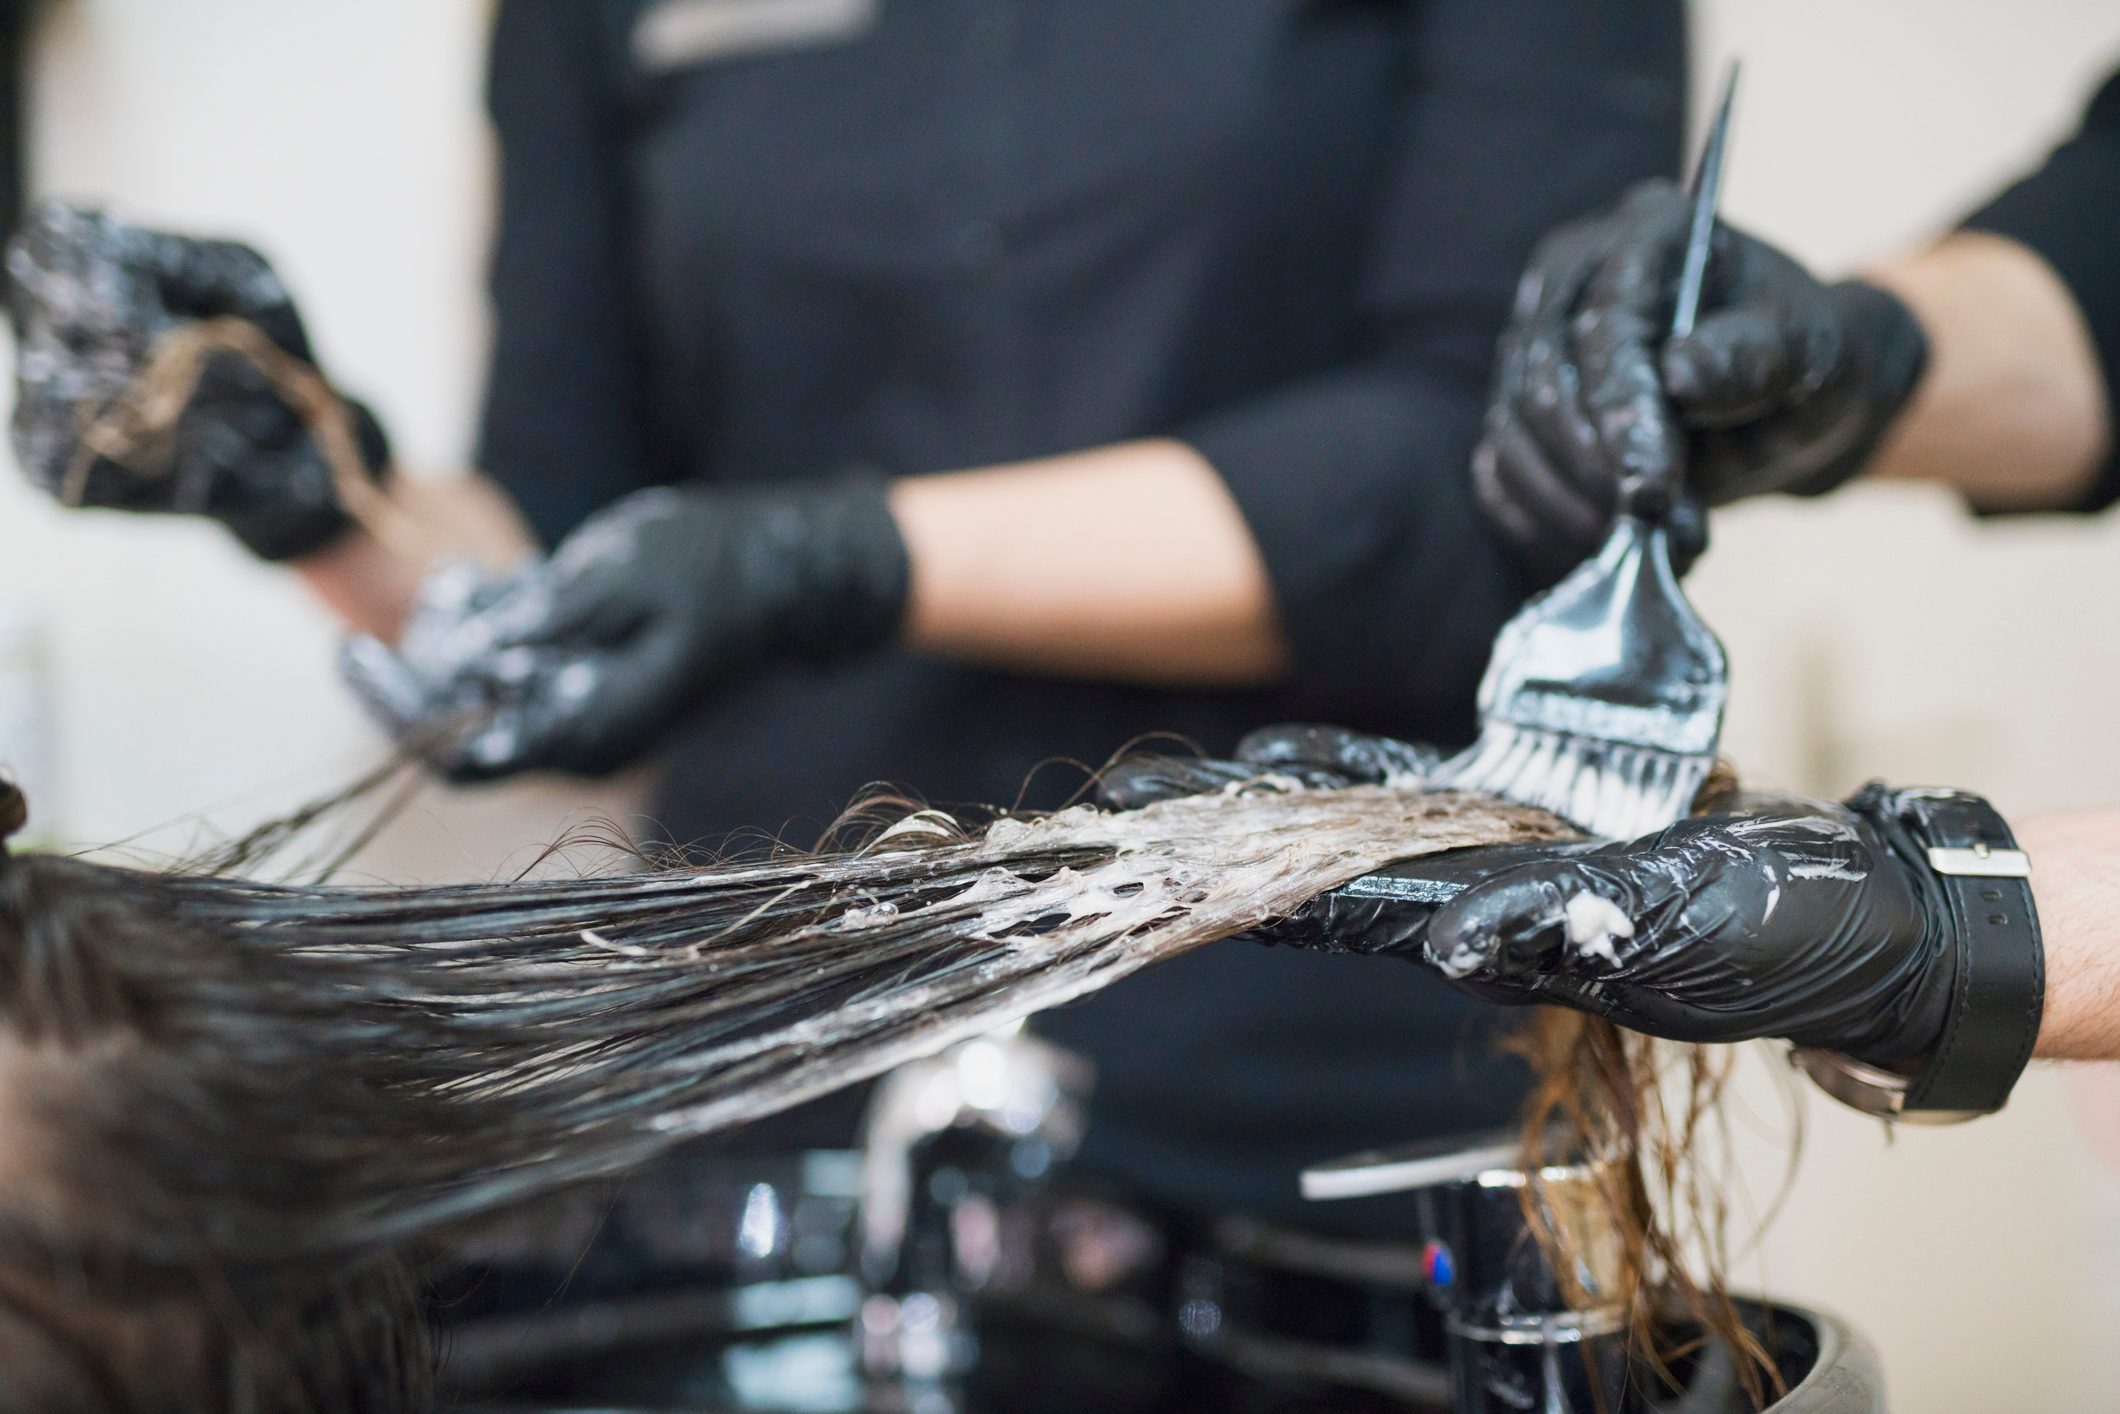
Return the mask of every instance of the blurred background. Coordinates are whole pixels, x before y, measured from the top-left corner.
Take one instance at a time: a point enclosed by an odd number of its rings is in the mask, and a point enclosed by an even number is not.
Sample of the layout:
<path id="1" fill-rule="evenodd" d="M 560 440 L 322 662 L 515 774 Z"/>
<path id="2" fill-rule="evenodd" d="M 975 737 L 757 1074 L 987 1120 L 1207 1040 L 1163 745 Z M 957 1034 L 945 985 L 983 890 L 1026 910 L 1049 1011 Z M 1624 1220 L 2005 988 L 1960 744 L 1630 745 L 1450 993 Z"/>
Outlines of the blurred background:
<path id="1" fill-rule="evenodd" d="M 32 191 L 106 199 L 137 220 L 246 238 L 270 253 L 300 298 L 325 367 L 382 411 L 409 466 L 444 471 L 466 463 L 484 346 L 481 277 L 491 177 L 479 96 L 487 7 L 476 0 L 67 0 L 38 29 L 31 62 Z M 1749 505 L 1724 515 L 1692 589 L 1729 645 L 1736 681 L 1726 749 L 1750 779 L 1840 795 L 1871 776 L 1972 786 L 2011 812 L 2120 800 L 2120 760 L 2109 731 L 2120 664 L 2120 522 L 2024 521 L 1976 526 L 1939 492 L 1864 488 L 1825 503 Z M 213 525 L 61 513 L 8 474 L 0 477 L 0 747 L 27 776 L 48 837 L 176 853 L 344 782 L 385 751 L 335 680 L 333 627 L 290 578 L 252 562 Z M 1738 1268 L 1743 1285 L 1844 1312 L 1880 1345 L 1899 1410 L 2120 1408 L 2120 1372 L 2106 1348 L 2120 1321 L 2120 1085 L 2102 1072 L 2035 1071 L 2002 1117 L 1956 1131 L 1899 1134 L 1796 1095 L 1765 1056 L 1750 1061 L 1734 1103 L 1753 1216 L 1777 1196 L 1794 1106 L 1803 1113 L 1802 1165 L 1768 1238 Z M 1777 0 L 1705 0 L 1695 6 L 1697 71 L 1712 75 L 1734 53 L 1748 64 L 1726 213 L 1826 268 L 1845 269 L 1931 233 L 2049 145 L 2120 54 L 2120 7 L 2094 0 Z M 489 876 L 588 814 L 629 812 L 629 789 L 538 785 L 424 796 L 363 858 L 364 870 L 391 879 Z"/>

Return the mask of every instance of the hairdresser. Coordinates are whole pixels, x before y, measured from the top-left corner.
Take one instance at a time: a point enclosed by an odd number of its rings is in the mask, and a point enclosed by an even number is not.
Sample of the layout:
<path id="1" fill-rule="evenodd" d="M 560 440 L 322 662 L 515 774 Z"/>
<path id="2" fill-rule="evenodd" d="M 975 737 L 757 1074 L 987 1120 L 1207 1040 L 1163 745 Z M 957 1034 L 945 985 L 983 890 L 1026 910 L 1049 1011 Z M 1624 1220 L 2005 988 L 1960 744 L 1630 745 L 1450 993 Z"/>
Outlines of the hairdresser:
<path id="1" fill-rule="evenodd" d="M 1679 163 L 1685 39 L 1677 0 L 1466 0 L 1336 5 L 898 0 L 788 7 L 714 0 L 502 0 L 489 77 L 503 173 L 492 281 L 496 325 L 479 463 L 554 555 L 517 582 L 427 590 L 399 652 L 359 655 L 363 686 L 406 728 L 447 718 L 467 686 L 500 713 L 446 760 L 463 777 L 668 762 L 656 816 L 680 842 L 762 827 L 802 840 L 872 781 L 904 782 L 938 803 L 1056 803 L 1081 782 L 1040 762 L 1100 762 L 1141 733 L 1173 731 L 1220 750 L 1256 721 L 1319 716 L 1426 740 L 1463 740 L 1492 634 L 1533 583 L 1486 525 L 1465 478 L 1512 289 L 1541 232 Z M 1512 1115 L 1518 1083 L 1465 1034 L 1476 1009 L 1403 969 L 1368 972 L 1267 950 L 1218 949 L 1129 982 L 1048 1024 L 1098 1065 L 1097 1112 L 1084 1163 L 1167 1203 L 1305 1217 L 1292 1178 L 1304 1162 L 1415 1134 L 1465 1131 Z M 227 250 L 114 230 L 115 268 L 38 298 L 39 246 L 17 247 L 17 319 L 27 348 L 17 435 L 32 474 L 78 501 L 219 514 L 260 554 L 292 561 L 358 625 L 389 641 L 404 625 L 419 577 L 346 514 L 284 403 L 218 354 L 173 436 L 178 474 L 148 480 L 78 452 L 80 416 L 140 355 L 102 332 L 222 314 L 248 318 L 293 356 L 309 355 L 279 281 Z M 786 1126 L 786 1143 L 843 1141 L 845 1107 Z"/>
<path id="2" fill-rule="evenodd" d="M 2000 194 L 1942 240 L 1849 279 L 1829 284 L 1768 243 L 1734 228 L 1719 231 L 1704 312 L 1690 336 L 1665 338 L 1687 221 L 1682 195 L 1666 185 L 1643 186 L 1606 214 L 1565 227 L 1542 244 L 1525 278 L 1473 479 L 1489 523 L 1526 563 L 1550 570 L 1578 561 L 1594 546 L 1632 486 L 1683 483 L 1710 506 L 1770 492 L 1820 496 L 1858 477 L 1939 480 L 1981 513 L 2099 510 L 2120 498 L 2114 422 L 2120 376 L 2120 261 L 2111 236 L 2120 226 L 2120 74 L 2093 98 L 2080 130 L 2036 172 Z"/>
<path id="3" fill-rule="evenodd" d="M 1644 185 L 1606 214 L 1565 227 L 1542 243 L 1522 285 L 1472 479 L 1491 526 L 1526 564 L 1550 575 L 1592 552 L 1635 486 L 1682 483 L 1710 506 L 1764 493 L 1823 494 L 1859 476 L 1941 480 L 1982 513 L 2101 509 L 2120 497 L 2114 430 L 2120 360 L 2120 75 L 2095 96 L 2078 134 L 1941 241 L 1849 280 L 1827 284 L 1766 242 L 1726 227 L 1711 263 L 1707 310 L 1690 336 L 1665 338 L 1686 229 L 1686 200 L 1667 184 Z M 2120 1055 L 2120 905 L 2110 885 L 2120 861 L 2120 821 L 2109 815 L 2029 821 L 2020 842 L 1993 808 L 1967 793 L 1869 788 L 1843 804 L 1745 800 L 1632 843 L 1468 860 L 1417 904 L 1370 886 L 1326 896 L 1280 933 L 1299 945 L 1414 956 L 1486 1000 L 1571 1005 L 1648 1034 L 1695 1042 L 1788 1038 L 1805 1070 L 1835 1095 L 1874 1114 L 1957 1120 L 1999 1109 L 2028 1059 Z"/>

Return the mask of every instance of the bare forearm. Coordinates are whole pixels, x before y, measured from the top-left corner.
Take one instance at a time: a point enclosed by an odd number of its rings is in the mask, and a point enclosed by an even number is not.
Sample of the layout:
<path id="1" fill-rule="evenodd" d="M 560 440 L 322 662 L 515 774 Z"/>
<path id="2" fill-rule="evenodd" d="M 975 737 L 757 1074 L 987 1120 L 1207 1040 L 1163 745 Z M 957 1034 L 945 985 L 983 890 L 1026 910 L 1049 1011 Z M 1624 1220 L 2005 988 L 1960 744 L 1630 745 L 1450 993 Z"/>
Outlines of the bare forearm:
<path id="1" fill-rule="evenodd" d="M 533 552 L 533 539 L 503 492 L 491 482 L 476 474 L 437 481 L 397 480 L 391 496 L 407 533 L 387 541 L 358 527 L 321 552 L 294 562 L 293 568 L 315 594 L 353 630 L 394 642 L 425 570 L 438 558 L 468 558 L 498 569 L 513 564 Z"/>
<path id="2" fill-rule="evenodd" d="M 2014 241 L 1984 233 L 1962 232 L 1929 249 L 1887 264 L 1867 276 L 1908 303 L 1930 337 L 1930 364 L 1915 397 L 1868 469 L 1874 476 L 1942 481 L 1985 510 L 2063 509 L 2080 503 L 2111 444 L 2113 429 L 2095 348 L 2070 291 L 2036 253 Z"/>
<path id="3" fill-rule="evenodd" d="M 2064 1060 L 2120 1060 L 2120 809 L 2047 815 L 2025 822 L 2016 834 L 2034 862 L 2033 886 L 2045 949 L 2046 1001 L 2036 1052 L 2042 1058 Z"/>
<path id="4" fill-rule="evenodd" d="M 892 489 L 892 503 L 913 567 L 907 638 L 916 649 L 1031 671 L 1156 683 L 1240 685 L 1269 682 L 1283 672 L 1286 656 L 1263 563 L 1238 508 L 1217 474 L 1195 450 L 1174 440 L 1140 441 L 1036 462 L 901 480 Z"/>
<path id="5" fill-rule="evenodd" d="M 351 630 L 394 643 L 412 602 L 420 577 L 421 561 L 398 552 L 364 530 L 357 527 L 320 552 L 293 562 L 291 567 L 311 590 Z"/>

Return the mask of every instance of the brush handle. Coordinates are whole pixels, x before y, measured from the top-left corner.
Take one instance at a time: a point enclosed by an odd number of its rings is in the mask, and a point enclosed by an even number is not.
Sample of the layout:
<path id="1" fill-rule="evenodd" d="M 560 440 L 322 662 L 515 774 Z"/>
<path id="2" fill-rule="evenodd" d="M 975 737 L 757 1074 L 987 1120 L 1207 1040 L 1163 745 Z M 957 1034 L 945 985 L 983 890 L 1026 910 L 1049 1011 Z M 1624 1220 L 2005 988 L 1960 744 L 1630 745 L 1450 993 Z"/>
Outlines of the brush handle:
<path id="1" fill-rule="evenodd" d="M 1672 340 L 1690 335 L 1697 324 L 1713 245 L 1736 86 L 1741 65 L 1734 61 L 1727 72 L 1715 119 L 1697 163 L 1691 183 L 1692 210 L 1670 330 Z M 1693 522 L 1684 538 L 1690 543 L 1705 542 L 1704 507 L 1687 489 L 1682 469 L 1668 486 L 1651 488 L 1652 494 L 1633 498 L 1636 511 L 1659 523 Z M 1668 559 L 1668 548 L 1658 551 Z"/>
<path id="2" fill-rule="evenodd" d="M 1741 66 L 1734 61 L 1726 76 L 1716 116 L 1691 180 L 1692 214 L 1672 321 L 1671 336 L 1679 339 L 1691 333 L 1697 322 L 1712 248 L 1737 81 Z"/>

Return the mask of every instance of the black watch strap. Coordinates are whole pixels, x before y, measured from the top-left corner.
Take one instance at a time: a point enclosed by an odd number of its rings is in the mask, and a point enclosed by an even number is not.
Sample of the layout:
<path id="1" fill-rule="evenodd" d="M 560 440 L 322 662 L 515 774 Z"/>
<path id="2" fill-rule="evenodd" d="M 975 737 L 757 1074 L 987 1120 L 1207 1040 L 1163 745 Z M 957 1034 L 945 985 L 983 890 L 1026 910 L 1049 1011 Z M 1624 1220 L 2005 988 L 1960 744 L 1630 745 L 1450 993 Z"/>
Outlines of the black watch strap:
<path id="1" fill-rule="evenodd" d="M 2045 986 L 2042 939 L 2029 881 L 2029 863 L 2000 814 L 1981 797 L 1959 791 L 1916 789 L 1888 792 L 1889 808 L 1920 844 L 1952 915 L 1951 945 L 1958 950 L 1950 1008 L 1941 1040 L 1907 1088 L 1904 1111 L 1972 1115 L 2000 1110 L 2030 1058 L 2041 1022 Z"/>

